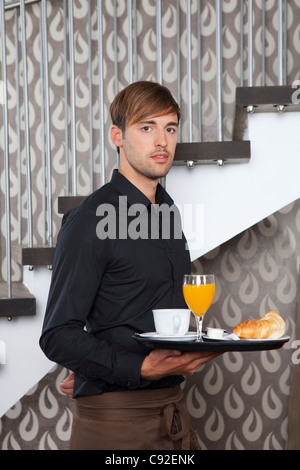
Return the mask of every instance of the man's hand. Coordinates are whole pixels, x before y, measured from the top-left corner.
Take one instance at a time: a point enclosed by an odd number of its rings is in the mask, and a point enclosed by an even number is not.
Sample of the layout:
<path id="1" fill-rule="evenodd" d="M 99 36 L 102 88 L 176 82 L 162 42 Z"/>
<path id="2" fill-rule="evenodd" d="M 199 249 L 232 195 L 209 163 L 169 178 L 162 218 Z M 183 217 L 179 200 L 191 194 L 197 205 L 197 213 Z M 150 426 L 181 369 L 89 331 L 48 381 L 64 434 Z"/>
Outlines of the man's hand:
<path id="1" fill-rule="evenodd" d="M 65 394 L 71 398 L 72 400 L 73 398 L 74 379 L 74 373 L 72 372 L 68 377 L 64 379 L 62 383 L 60 384 L 60 388 L 61 392 Z"/>
<path id="2" fill-rule="evenodd" d="M 186 376 L 193 375 L 202 365 L 223 353 L 207 352 L 199 352 L 195 351 L 189 352 L 183 352 L 172 350 L 155 349 L 147 356 L 142 364 L 141 371 L 141 378 L 148 380 L 157 380 L 163 377 L 173 375 L 182 375 Z"/>

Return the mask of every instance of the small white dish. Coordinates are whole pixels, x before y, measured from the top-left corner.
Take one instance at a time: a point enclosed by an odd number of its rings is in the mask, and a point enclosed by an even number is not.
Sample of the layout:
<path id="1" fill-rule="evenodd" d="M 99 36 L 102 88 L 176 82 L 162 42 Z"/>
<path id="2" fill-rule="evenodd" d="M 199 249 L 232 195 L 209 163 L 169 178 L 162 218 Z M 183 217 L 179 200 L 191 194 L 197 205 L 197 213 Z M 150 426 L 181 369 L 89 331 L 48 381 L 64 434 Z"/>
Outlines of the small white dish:
<path id="1" fill-rule="evenodd" d="M 204 339 L 214 341 L 233 341 L 240 341 L 240 338 L 236 335 L 232 333 L 229 333 L 225 331 L 222 338 L 210 337 L 205 334 L 203 336 Z"/>
<path id="2" fill-rule="evenodd" d="M 225 332 L 225 330 L 224 329 L 208 327 L 206 329 L 206 334 L 205 336 L 211 339 L 223 339 Z"/>

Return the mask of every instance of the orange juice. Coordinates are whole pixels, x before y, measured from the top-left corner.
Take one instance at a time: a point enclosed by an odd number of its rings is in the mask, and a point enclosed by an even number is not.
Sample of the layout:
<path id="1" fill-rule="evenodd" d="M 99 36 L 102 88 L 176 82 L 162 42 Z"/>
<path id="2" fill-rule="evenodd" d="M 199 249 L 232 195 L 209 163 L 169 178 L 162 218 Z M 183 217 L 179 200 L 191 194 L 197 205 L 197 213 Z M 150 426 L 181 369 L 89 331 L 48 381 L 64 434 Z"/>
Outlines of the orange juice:
<path id="1" fill-rule="evenodd" d="M 185 300 L 187 304 L 195 316 L 202 316 L 206 313 L 210 306 L 213 300 L 215 292 L 215 284 L 207 284 L 203 285 L 183 285 L 183 292 Z"/>

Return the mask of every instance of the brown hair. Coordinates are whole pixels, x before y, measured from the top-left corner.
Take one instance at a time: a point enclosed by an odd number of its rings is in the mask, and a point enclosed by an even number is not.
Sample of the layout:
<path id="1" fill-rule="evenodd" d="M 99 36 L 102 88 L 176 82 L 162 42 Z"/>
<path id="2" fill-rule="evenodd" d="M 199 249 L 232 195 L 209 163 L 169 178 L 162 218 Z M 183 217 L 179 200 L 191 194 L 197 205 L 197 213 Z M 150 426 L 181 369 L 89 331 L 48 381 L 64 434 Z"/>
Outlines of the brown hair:
<path id="1" fill-rule="evenodd" d="M 157 83 L 149 81 L 139 81 L 131 84 L 117 94 L 110 107 L 110 111 L 112 123 L 120 128 L 124 132 L 127 125 L 137 123 L 150 116 L 154 117 L 165 114 L 177 114 L 179 123 L 180 115 L 180 110 L 178 105 L 168 88 L 165 87 Z"/>

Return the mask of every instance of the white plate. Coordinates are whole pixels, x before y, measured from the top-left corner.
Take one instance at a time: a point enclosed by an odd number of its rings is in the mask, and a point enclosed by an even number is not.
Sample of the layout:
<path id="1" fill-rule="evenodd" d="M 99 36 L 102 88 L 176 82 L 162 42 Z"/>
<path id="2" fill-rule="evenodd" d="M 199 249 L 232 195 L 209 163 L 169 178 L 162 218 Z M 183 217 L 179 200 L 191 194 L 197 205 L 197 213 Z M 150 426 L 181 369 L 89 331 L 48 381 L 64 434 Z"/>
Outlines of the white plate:
<path id="1" fill-rule="evenodd" d="M 245 341 L 257 342 L 260 341 L 273 341 L 280 340 L 284 341 L 289 339 L 289 336 L 283 336 L 279 338 L 268 338 L 260 339 L 244 338 Z"/>
<path id="2" fill-rule="evenodd" d="M 138 333 L 135 334 L 143 338 L 147 338 L 152 340 L 173 341 L 191 341 L 195 340 L 197 336 L 196 332 L 189 332 L 182 336 L 174 335 L 165 335 L 159 334 L 155 332 L 151 332 L 147 333 L 142 333 L 138 334 Z"/>

